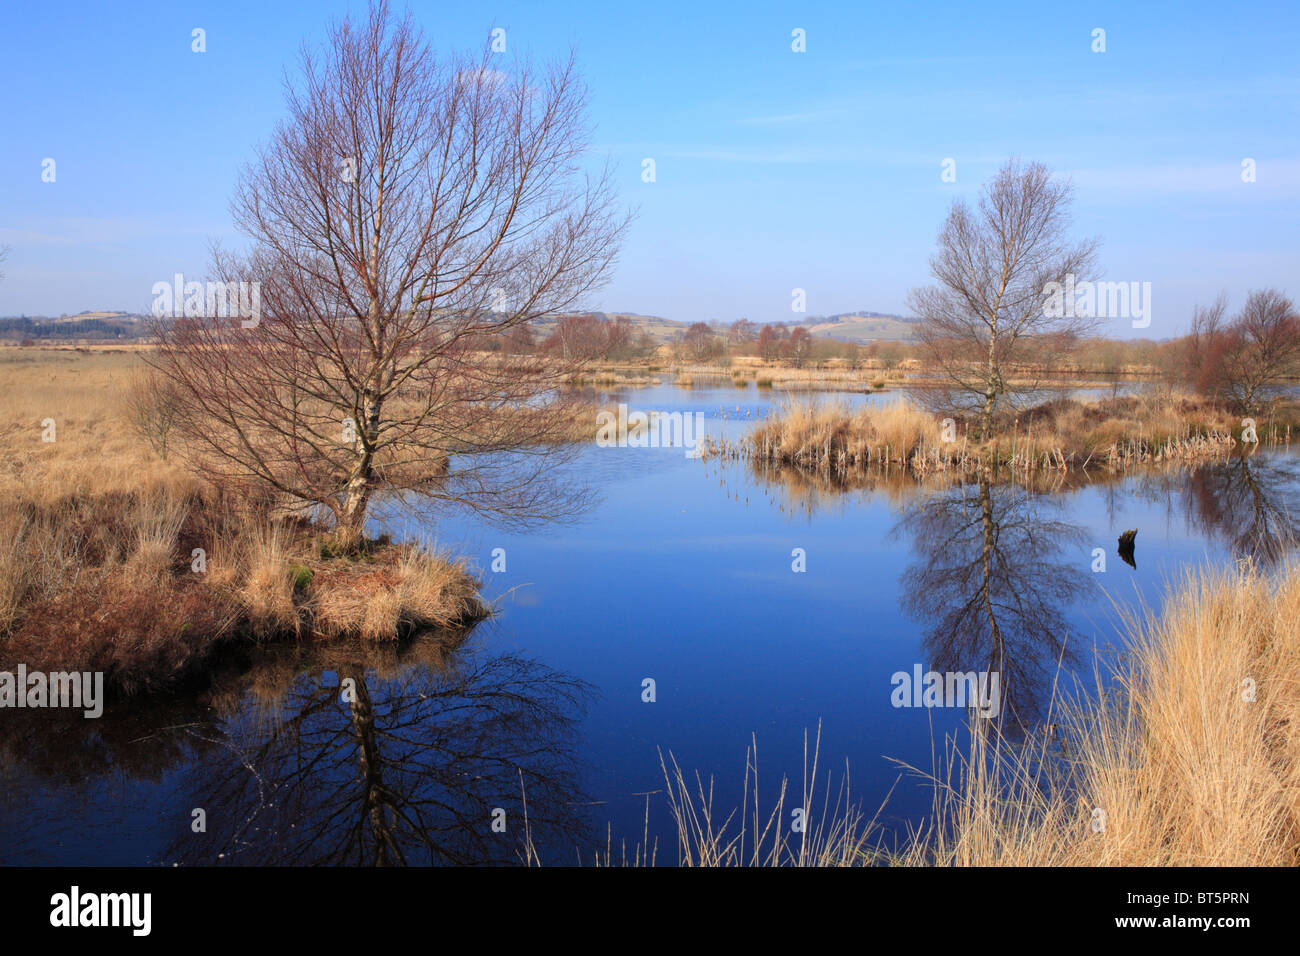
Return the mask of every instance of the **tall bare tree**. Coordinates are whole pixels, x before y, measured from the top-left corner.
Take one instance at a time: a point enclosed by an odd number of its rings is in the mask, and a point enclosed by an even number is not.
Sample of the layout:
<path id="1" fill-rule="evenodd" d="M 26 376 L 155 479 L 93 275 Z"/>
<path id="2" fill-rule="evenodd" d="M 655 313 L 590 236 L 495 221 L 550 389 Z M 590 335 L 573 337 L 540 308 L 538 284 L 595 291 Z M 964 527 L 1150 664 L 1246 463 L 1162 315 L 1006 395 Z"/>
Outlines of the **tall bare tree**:
<path id="1" fill-rule="evenodd" d="M 328 508 L 343 536 L 359 536 L 375 489 L 416 493 L 425 501 L 455 501 L 498 516 L 536 517 L 557 506 L 559 494 L 546 452 L 573 419 L 555 387 L 573 371 L 562 360 L 482 348 L 483 343 L 548 314 L 569 310 L 607 277 L 628 219 L 615 212 L 608 174 L 584 174 L 586 94 L 571 60 L 539 71 L 525 65 L 502 73 L 490 55 L 437 57 L 409 17 L 397 21 L 382 2 L 359 24 L 347 19 L 334 27 L 322 53 L 303 52 L 300 80 L 287 86 L 288 116 L 243 175 L 231 207 L 236 223 L 253 242 L 245 255 L 213 254 L 220 281 L 258 283 L 260 315 L 190 317 L 160 324 L 155 364 L 181 395 L 186 446 L 198 464 L 218 474 L 261 482 L 296 501 Z"/>
<path id="2" fill-rule="evenodd" d="M 960 199 L 954 202 L 938 239 L 938 250 L 929 263 L 938 285 L 912 290 L 908 306 L 921 321 L 918 334 L 924 352 L 949 383 L 938 402 L 947 408 L 979 414 L 981 440 L 987 438 L 999 400 L 1033 390 L 1032 381 L 1013 388 L 1011 373 L 1023 376 L 1034 365 L 1087 330 L 1096 319 L 1070 314 L 1054 318 L 1044 304 L 1050 282 L 1065 283 L 1069 274 L 1081 281 L 1089 279 L 1095 252 L 1095 241 L 1072 242 L 1066 237 L 1070 222 L 1071 185 L 1053 178 L 1047 167 L 1037 163 L 1023 164 L 1013 159 L 983 188 L 976 210 Z"/>

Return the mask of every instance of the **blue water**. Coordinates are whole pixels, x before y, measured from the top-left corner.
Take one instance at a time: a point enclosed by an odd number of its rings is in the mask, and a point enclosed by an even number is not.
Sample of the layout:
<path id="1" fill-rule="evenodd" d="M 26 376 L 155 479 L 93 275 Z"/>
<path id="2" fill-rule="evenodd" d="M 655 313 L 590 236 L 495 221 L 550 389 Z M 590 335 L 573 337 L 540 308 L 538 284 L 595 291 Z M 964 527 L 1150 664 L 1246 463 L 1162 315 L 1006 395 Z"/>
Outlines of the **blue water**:
<path id="1" fill-rule="evenodd" d="M 748 748 L 756 737 L 761 801 L 769 806 L 782 774 L 791 777 L 794 807 L 804 774 L 804 736 L 820 734 L 820 773 L 850 774 L 854 799 L 887 828 L 923 821 L 932 793 L 898 762 L 929 770 L 947 735 L 962 732 L 964 708 L 893 707 L 891 675 L 913 669 L 982 670 L 993 660 L 988 623 L 971 603 L 986 585 L 998 620 L 1009 717 L 1032 729 L 1044 719 L 1053 681 L 1085 689 L 1122 644 L 1121 609 L 1160 605 L 1167 584 L 1203 562 L 1221 565 L 1251 552 L 1266 562 L 1279 556 L 1269 544 L 1300 510 L 1300 460 L 1277 452 L 1192 472 L 1173 472 L 1036 492 L 1010 486 L 923 488 L 903 476 L 871 489 L 838 490 L 734 462 L 692 460 L 681 449 L 598 447 L 580 447 L 564 475 L 589 484 L 588 512 L 575 522 L 516 532 L 459 512 L 432 521 L 389 512 L 375 526 L 468 556 L 498 610 L 453 657 L 449 672 L 418 652 L 403 660 L 342 662 L 324 654 L 254 662 L 218 697 L 106 715 L 99 728 L 66 727 L 56 743 L 40 728 L 5 738 L 0 815 L 0 858 L 8 862 L 142 863 L 376 862 L 375 832 L 338 833 L 338 821 L 361 819 L 366 800 L 384 791 L 416 818 L 393 825 L 404 862 L 507 862 L 517 858 L 522 780 L 540 854 L 548 861 L 571 861 L 606 841 L 640 843 L 646 827 L 663 863 L 676 860 L 660 755 L 714 780 L 714 806 L 726 813 L 739 804 Z M 599 393 L 634 410 L 702 412 L 710 434 L 736 436 L 784 395 L 758 390 L 660 388 Z M 373 788 L 358 769 L 357 711 L 338 704 L 338 682 L 359 674 L 372 699 L 376 747 L 389 777 Z M 1134 569 L 1116 554 L 1116 538 L 1126 529 L 1138 529 Z M 811 397 L 855 403 L 893 401 L 888 394 Z M 208 807 L 208 832 L 192 832 L 191 810 Z M 506 834 L 492 835 L 490 820 L 497 807 L 505 811 Z M 994 548 L 989 574 L 981 558 L 990 533 Z M 494 549 L 504 549 L 505 570 L 493 571 Z M 655 701 L 642 700 L 646 679 L 654 681 Z"/>

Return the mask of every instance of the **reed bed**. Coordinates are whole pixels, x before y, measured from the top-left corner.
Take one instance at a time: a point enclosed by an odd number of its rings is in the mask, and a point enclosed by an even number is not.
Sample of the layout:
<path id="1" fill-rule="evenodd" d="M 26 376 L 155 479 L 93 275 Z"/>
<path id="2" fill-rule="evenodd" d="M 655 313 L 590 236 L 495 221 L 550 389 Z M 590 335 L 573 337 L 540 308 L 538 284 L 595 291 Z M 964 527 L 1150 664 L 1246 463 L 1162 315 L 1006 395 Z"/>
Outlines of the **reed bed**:
<path id="1" fill-rule="evenodd" d="M 647 387 L 661 385 L 661 379 L 650 375 L 638 374 L 629 374 L 625 372 L 605 370 L 583 373 L 577 373 L 569 377 L 566 384 L 573 387 L 595 386 L 618 387 Z"/>
<path id="2" fill-rule="evenodd" d="M 969 744 L 959 753 L 951 747 L 943 777 L 935 776 L 934 823 L 888 856 L 893 865 L 988 866 L 1296 866 L 1300 859 L 1300 636 L 1295 624 L 1300 611 L 1300 569 L 1293 567 L 1277 578 L 1247 566 L 1242 570 L 1188 571 L 1156 621 L 1128 620 L 1129 654 L 1116 670 L 1114 687 L 1099 700 L 1088 697 L 1062 703 L 1054 732 L 1026 745 L 1012 745 L 984 721 L 973 721 Z"/>
<path id="3" fill-rule="evenodd" d="M 703 443 L 702 456 L 753 461 L 840 473 L 904 468 L 921 477 L 950 470 L 963 475 L 995 470 L 1021 480 L 1041 472 L 1067 472 L 1092 468 L 1116 471 L 1162 463 L 1198 463 L 1222 458 L 1243 449 L 1237 418 L 1208 404 L 1180 397 L 1163 399 L 1126 397 L 1095 402 L 1059 399 L 1023 413 L 1023 417 L 1005 417 L 998 421 L 996 438 L 983 442 L 976 441 L 971 424 L 953 419 L 945 421 L 901 398 L 887 405 L 850 409 L 843 403 L 787 402 L 739 439 L 711 439 Z M 1258 445 L 1289 446 L 1292 432 L 1291 408 L 1280 418 L 1260 419 L 1257 426 Z"/>
<path id="4" fill-rule="evenodd" d="M 863 361 L 857 369 L 839 360 L 830 360 L 814 368 L 796 368 L 737 356 L 730 366 L 701 364 L 679 366 L 679 374 L 692 380 L 731 379 L 737 383 L 754 379 L 770 383 L 767 387 L 796 391 L 837 391 L 868 392 L 881 389 L 887 381 L 887 374 L 868 361 Z"/>

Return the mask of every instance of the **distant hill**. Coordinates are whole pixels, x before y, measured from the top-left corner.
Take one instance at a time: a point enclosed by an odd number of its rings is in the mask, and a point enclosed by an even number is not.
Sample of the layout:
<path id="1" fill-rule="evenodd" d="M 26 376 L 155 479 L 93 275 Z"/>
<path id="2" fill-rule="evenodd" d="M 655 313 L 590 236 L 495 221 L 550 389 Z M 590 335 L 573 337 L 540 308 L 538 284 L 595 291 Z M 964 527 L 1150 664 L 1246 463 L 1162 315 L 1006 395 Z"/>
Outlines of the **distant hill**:
<path id="1" fill-rule="evenodd" d="M 874 341 L 910 341 L 915 335 L 917 326 L 916 320 L 890 314 L 866 311 L 833 315 L 826 317 L 812 317 L 799 324 L 808 329 L 813 336 L 858 344 L 864 344 Z"/>
<path id="2" fill-rule="evenodd" d="M 76 315 L 55 317 L 41 316 L 0 317 L 0 340 L 62 340 L 79 339 L 101 341 L 118 341 L 142 338 L 148 334 L 148 328 L 140 316 L 119 312 L 88 311 Z"/>
<path id="3" fill-rule="evenodd" d="M 622 312 L 593 312 L 576 314 L 593 315 L 611 321 L 622 318 L 628 320 L 637 332 L 646 331 L 657 344 L 664 344 L 679 339 L 689 327 L 689 323 L 654 316 Z M 546 317 L 535 321 L 531 324 L 542 338 L 549 335 L 561 316 L 557 315 Z"/>
<path id="4" fill-rule="evenodd" d="M 74 338 L 119 340 L 141 338 L 149 333 L 144 316 L 112 311 L 86 311 L 75 315 L 54 317 L 44 316 L 0 317 L 0 339 L 63 339 Z M 803 326 L 815 337 L 859 344 L 881 341 L 909 341 L 915 336 L 916 320 L 885 313 L 859 311 L 828 316 L 809 317 L 800 322 L 787 322 L 788 327 Z M 645 331 L 658 345 L 679 340 L 691 324 L 658 316 L 624 312 L 593 313 L 607 320 L 627 319 L 638 332 Z M 560 316 L 550 316 L 532 323 L 541 337 L 549 335 Z M 724 321 L 710 324 L 725 326 L 731 322 Z"/>
<path id="5" fill-rule="evenodd" d="M 786 322 L 788 327 L 803 326 L 815 337 L 860 344 L 876 341 L 909 341 L 915 337 L 916 320 L 886 313 L 860 311 L 827 316 L 810 317 L 800 322 Z M 679 339 L 691 323 L 634 313 L 608 312 L 595 314 L 610 320 L 621 318 L 627 318 L 638 331 L 645 330 L 658 343 L 663 344 Z M 534 324 L 542 334 L 548 334 L 558 317 L 540 320 Z M 708 324 L 725 326 L 731 323 L 725 322 Z"/>
<path id="6" fill-rule="evenodd" d="M 56 323 L 73 323 L 89 321 L 100 321 L 111 322 L 119 320 L 134 323 L 138 317 L 129 313 L 113 311 L 84 311 L 75 315 L 68 315 L 50 320 Z"/>

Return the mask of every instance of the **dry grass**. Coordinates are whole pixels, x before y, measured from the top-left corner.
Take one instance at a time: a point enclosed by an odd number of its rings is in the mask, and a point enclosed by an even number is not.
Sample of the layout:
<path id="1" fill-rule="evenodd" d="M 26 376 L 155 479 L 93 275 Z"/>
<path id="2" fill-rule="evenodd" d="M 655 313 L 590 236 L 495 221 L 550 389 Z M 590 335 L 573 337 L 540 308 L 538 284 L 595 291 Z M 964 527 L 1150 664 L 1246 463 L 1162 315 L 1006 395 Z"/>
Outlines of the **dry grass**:
<path id="1" fill-rule="evenodd" d="M 993 438 L 980 444 L 971 423 L 954 418 L 946 436 L 940 418 L 901 399 L 888 405 L 850 410 L 842 403 L 788 402 L 738 443 L 706 443 L 704 454 L 844 472 L 855 469 L 904 466 L 923 476 L 953 469 L 963 474 L 996 468 L 1023 481 L 1040 472 L 1097 469 L 1118 470 L 1167 462 L 1194 463 L 1222 457 L 1241 447 L 1241 419 L 1211 403 L 1167 390 L 1151 389 L 1140 395 L 1086 402 L 1068 398 L 1050 401 L 1020 414 L 1007 413 L 996 419 Z M 1256 420 L 1260 445 L 1290 444 L 1293 426 L 1300 422 L 1296 405 L 1284 403 Z"/>
<path id="2" fill-rule="evenodd" d="M 819 465 L 826 462 L 841 462 L 846 465 L 862 465 L 884 461 L 906 461 L 919 453 L 923 455 L 940 444 L 940 425 L 933 417 L 901 399 L 887 405 L 850 410 L 844 403 L 787 403 L 775 414 L 757 425 L 745 441 L 753 457 L 767 461 L 799 465 Z"/>
<path id="3" fill-rule="evenodd" d="M 362 562 L 332 566 L 316 573 L 310 588 L 313 621 L 316 631 L 330 637 L 358 637 L 365 641 L 382 641 L 420 629 L 450 627 L 483 617 L 486 611 L 476 597 L 477 584 L 463 562 L 433 550 L 409 549 L 394 561 Z"/>
<path id="4" fill-rule="evenodd" d="M 844 360 L 832 359 L 813 367 L 795 368 L 783 362 L 766 362 L 755 357 L 735 356 L 729 365 L 713 363 L 703 364 L 688 364 L 679 366 L 679 377 L 676 384 L 689 388 L 692 380 L 705 381 L 716 379 L 724 382 L 729 378 L 737 387 L 753 378 L 767 385 L 762 386 L 795 391 L 833 391 L 866 392 L 883 388 L 888 378 L 869 361 L 863 362 L 858 369 L 851 368 Z"/>
<path id="5" fill-rule="evenodd" d="M 568 379 L 566 384 L 573 387 L 597 386 L 629 388 L 655 386 L 661 384 L 661 379 L 646 374 L 630 374 L 620 370 L 603 369 L 575 374 Z"/>
<path id="6" fill-rule="evenodd" d="M 397 568 L 392 578 L 348 574 L 355 561 L 321 555 L 318 530 L 294 516 L 274 517 L 274 504 L 242 489 L 203 484 L 141 433 L 131 413 L 139 408 L 139 350 L 104 351 L 0 349 L 0 401 L 9 412 L 0 429 L 0 669 L 21 662 L 37 670 L 104 670 L 108 686 L 119 692 L 158 691 L 201 674 L 210 658 L 230 641 L 356 634 L 374 641 L 396 639 L 411 625 L 464 623 L 485 613 L 476 596 L 476 583 L 461 564 L 440 556 L 387 545 L 370 548 L 364 562 Z M 331 603 L 363 608 L 322 628 L 315 625 L 315 607 Z M 206 568 L 194 568 L 195 549 L 202 549 Z M 54 441 L 42 441 L 52 419 Z M 343 621 L 365 620 L 364 627 L 342 626 Z"/>
<path id="7" fill-rule="evenodd" d="M 300 616 L 294 600 L 294 574 L 291 570 L 285 531 L 275 525 L 253 525 L 243 534 L 244 554 L 243 582 L 236 592 L 253 635 L 260 639 L 289 634 L 298 636 L 301 630 Z"/>
<path id="8" fill-rule="evenodd" d="M 975 729 L 970 750 L 955 761 L 958 782 L 943 781 L 936 794 L 937 828 L 918 836 L 893 862 L 915 865 L 1148 866 L 1294 866 L 1300 863 L 1300 693 L 1300 568 L 1275 580 L 1249 568 L 1241 572 L 1190 572 L 1157 621 L 1134 623 L 1131 656 L 1118 675 L 1118 687 L 1099 701 L 1064 707 L 1060 719 L 1067 751 L 1059 774 L 1050 774 L 1047 742 L 1016 749 L 992 732 Z M 1244 682 L 1253 680 L 1254 700 Z"/>
<path id="9" fill-rule="evenodd" d="M 868 843 L 874 821 L 867 819 L 852 801 L 846 772 L 831 803 L 832 780 L 828 774 L 824 791 L 819 789 L 820 728 L 810 753 L 806 732 L 804 744 L 804 776 L 797 806 L 806 812 L 803 830 L 793 831 L 787 810 L 788 780 L 783 777 L 770 812 L 761 811 L 758 790 L 757 739 L 753 740 L 746 756 L 742 808 L 721 816 L 714 806 L 712 778 L 706 782 L 698 773 L 688 776 L 670 754 L 666 763 L 661 756 L 667 796 L 676 826 L 678 865 L 694 867 L 776 866 L 825 867 L 859 865 L 871 858 Z"/>
<path id="10" fill-rule="evenodd" d="M 791 803 L 790 779 L 782 777 L 770 810 L 762 810 L 759 791 L 757 738 L 747 751 L 741 808 L 722 813 L 715 806 L 713 778 L 685 772 L 671 754 L 660 757 L 666 795 L 676 828 L 676 865 L 687 867 L 833 867 L 861 865 L 877 857 L 869 842 L 876 820 L 866 818 L 852 801 L 847 770 L 837 784 L 827 772 L 824 789 L 820 783 L 820 724 L 811 748 L 805 731 L 803 776 L 797 802 Z M 658 841 L 649 839 L 649 797 L 647 793 L 645 828 L 640 841 L 630 847 L 622 840 L 616 849 L 611 831 L 604 848 L 594 853 L 589 862 L 598 867 L 656 866 L 658 859 Z M 527 816 L 527 794 L 521 790 L 525 811 L 522 861 L 531 867 L 543 865 Z M 795 830 L 791 824 L 793 808 L 803 809 L 803 829 Z"/>

